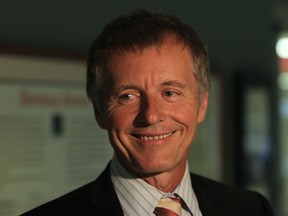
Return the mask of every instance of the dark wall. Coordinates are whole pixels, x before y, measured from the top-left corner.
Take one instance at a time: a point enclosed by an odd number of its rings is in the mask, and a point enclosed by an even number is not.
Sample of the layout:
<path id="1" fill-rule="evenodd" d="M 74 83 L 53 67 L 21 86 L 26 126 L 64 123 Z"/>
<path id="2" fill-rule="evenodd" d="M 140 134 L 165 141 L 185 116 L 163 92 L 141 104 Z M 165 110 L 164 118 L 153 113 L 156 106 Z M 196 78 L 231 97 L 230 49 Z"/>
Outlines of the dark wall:
<path id="1" fill-rule="evenodd" d="M 169 12 L 177 15 L 187 22 L 192 24 L 200 33 L 208 45 L 210 56 L 212 63 L 220 66 L 223 71 L 229 73 L 237 69 L 245 69 L 270 72 L 274 70 L 274 37 L 272 29 L 272 0 L 236 0 L 232 1 L 228 0 L 211 1 L 205 0 L 188 0 L 174 1 L 160 0 L 156 1 L 152 0 L 134 1 L 136 0 L 83 0 L 79 1 L 63 0 L 2 0 L 0 8 L 0 44 L 29 47 L 71 51 L 86 53 L 91 42 L 104 25 L 114 17 L 137 8 L 145 8 L 157 11 Z"/>

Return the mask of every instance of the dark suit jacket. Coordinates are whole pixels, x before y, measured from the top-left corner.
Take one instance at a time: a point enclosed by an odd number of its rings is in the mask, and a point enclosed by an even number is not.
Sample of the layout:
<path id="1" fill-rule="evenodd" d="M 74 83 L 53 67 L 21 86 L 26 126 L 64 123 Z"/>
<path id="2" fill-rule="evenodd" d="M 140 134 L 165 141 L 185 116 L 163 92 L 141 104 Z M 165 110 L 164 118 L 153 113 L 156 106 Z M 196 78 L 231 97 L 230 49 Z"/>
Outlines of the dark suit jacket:
<path id="1" fill-rule="evenodd" d="M 94 181 L 63 196 L 36 208 L 22 215 L 23 216 L 43 216 L 66 215 L 89 216 L 103 215 L 114 216 L 123 215 L 120 203 L 118 199 L 112 183 L 108 166 L 107 166 L 103 173 Z M 266 199 L 261 195 L 255 192 L 251 192 L 237 189 L 215 181 L 193 174 L 191 174 L 192 184 L 199 203 L 203 216 L 271 216 L 272 214 L 270 207 Z"/>

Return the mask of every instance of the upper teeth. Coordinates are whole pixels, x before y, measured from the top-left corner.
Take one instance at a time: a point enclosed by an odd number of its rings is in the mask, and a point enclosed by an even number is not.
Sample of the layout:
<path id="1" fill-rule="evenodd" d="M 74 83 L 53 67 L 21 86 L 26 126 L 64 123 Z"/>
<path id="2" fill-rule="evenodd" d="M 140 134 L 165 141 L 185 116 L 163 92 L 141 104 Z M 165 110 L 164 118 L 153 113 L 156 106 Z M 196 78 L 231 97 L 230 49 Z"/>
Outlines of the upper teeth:
<path id="1" fill-rule="evenodd" d="M 140 136 L 140 139 L 143 140 L 147 141 L 150 140 L 148 141 L 153 140 L 158 140 L 163 139 L 173 134 L 172 133 L 171 131 L 170 133 L 157 136 Z"/>

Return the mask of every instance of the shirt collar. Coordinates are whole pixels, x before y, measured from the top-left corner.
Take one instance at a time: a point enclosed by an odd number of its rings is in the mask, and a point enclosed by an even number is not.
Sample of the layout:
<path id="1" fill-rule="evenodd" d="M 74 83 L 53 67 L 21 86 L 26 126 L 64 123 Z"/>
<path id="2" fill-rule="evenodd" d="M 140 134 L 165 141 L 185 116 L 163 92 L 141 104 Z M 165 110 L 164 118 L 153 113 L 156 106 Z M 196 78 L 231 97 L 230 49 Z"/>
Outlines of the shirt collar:
<path id="1" fill-rule="evenodd" d="M 152 186 L 140 178 L 137 177 L 127 171 L 118 160 L 114 155 L 112 160 L 110 168 L 112 180 L 114 186 L 118 197 L 125 215 L 135 215 L 136 212 L 138 216 L 139 215 L 151 215 L 159 200 L 165 193 Z M 197 201 L 194 191 L 193 192 L 189 171 L 189 166 L 187 161 L 186 165 L 184 175 L 182 179 L 176 188 L 173 192 L 178 194 L 185 201 L 192 212 L 193 212 L 195 206 L 199 207 Z"/>

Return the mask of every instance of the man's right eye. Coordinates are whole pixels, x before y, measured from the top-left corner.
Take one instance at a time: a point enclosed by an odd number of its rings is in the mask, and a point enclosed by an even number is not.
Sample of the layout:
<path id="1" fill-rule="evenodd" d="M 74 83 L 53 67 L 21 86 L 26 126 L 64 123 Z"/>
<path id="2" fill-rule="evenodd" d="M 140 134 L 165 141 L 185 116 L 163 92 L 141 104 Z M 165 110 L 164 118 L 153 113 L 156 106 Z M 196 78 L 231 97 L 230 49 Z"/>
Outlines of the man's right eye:
<path id="1" fill-rule="evenodd" d="M 123 94 L 118 97 L 122 100 L 126 100 L 124 101 L 129 100 L 130 100 L 134 98 L 135 96 L 132 94 Z"/>

